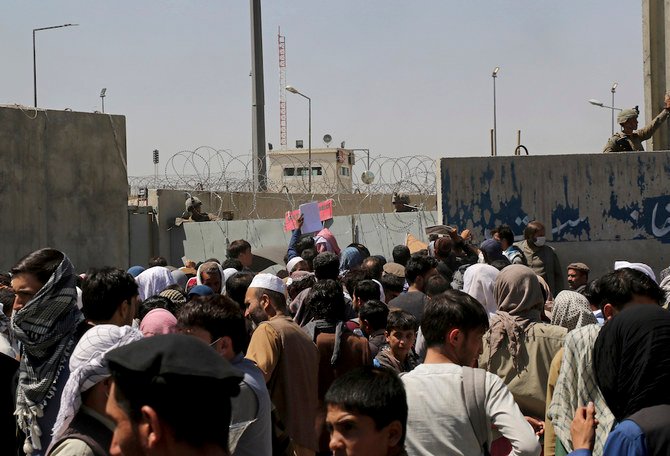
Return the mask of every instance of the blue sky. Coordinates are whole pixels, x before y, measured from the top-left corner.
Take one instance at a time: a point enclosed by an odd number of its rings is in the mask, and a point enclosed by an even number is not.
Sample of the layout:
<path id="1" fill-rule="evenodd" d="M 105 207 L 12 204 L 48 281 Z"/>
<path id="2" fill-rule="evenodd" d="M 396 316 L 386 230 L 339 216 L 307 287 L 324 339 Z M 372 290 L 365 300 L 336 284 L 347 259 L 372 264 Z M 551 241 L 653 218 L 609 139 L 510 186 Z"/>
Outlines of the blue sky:
<path id="1" fill-rule="evenodd" d="M 642 30 L 640 2 L 617 0 L 569 1 L 447 1 L 274 0 L 263 2 L 266 140 L 279 146 L 279 83 L 277 28 L 287 37 L 287 81 L 312 98 L 313 147 L 322 146 L 322 135 L 331 133 L 334 143 L 371 149 L 372 155 L 449 157 L 489 155 L 493 119 L 492 68 L 501 66 L 497 84 L 498 154 L 511 155 L 516 143 L 516 130 L 522 129 L 522 141 L 533 154 L 598 153 L 611 133 L 610 110 L 590 106 L 586 100 L 593 97 L 609 104 L 611 83 L 617 80 L 616 106 L 643 106 Z M 238 157 L 251 153 L 251 78 L 250 9 L 248 1 L 103 1 L 63 0 L 48 2 L 6 0 L 0 3 L 0 47 L 4 64 L 0 77 L 0 104 L 33 105 L 32 68 L 32 29 L 72 22 L 80 26 L 37 32 L 38 105 L 48 109 L 100 110 L 100 89 L 106 86 L 105 112 L 126 115 L 129 175 L 152 174 L 151 150 L 161 150 L 161 170 L 171 154 L 204 146 L 227 150 Z M 307 100 L 287 93 L 289 147 L 298 139 L 307 140 Z"/>

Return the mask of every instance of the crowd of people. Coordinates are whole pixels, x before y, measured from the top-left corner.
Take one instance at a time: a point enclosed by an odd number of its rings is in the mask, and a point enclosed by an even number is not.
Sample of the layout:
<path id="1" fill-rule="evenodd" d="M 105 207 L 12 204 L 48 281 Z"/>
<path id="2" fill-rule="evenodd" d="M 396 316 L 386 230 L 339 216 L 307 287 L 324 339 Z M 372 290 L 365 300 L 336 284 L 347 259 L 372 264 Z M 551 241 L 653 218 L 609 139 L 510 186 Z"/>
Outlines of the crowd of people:
<path id="1" fill-rule="evenodd" d="M 65 253 L 48 247 L 28 254 L 0 278 L 0 376 L 4 389 L 0 409 L 1 454 L 39 455 L 367 455 L 670 455 L 670 315 L 667 310 L 670 268 L 656 273 L 646 264 L 617 260 L 609 273 L 593 278 L 586 263 L 574 262 L 563 268 L 553 248 L 546 245 L 545 227 L 538 221 L 529 222 L 519 242 L 508 225 L 493 228 L 491 238 L 476 244 L 470 231 L 446 227 L 431 234 L 428 248 L 415 252 L 399 244 L 388 259 L 355 242 L 342 248 L 329 229 L 303 234 L 300 218 L 287 247 L 285 267 L 275 274 L 252 272 L 253 248 L 245 239 L 229 243 L 226 260 L 212 258 L 175 268 L 160 256 L 126 270 L 107 266 L 78 274 Z"/>

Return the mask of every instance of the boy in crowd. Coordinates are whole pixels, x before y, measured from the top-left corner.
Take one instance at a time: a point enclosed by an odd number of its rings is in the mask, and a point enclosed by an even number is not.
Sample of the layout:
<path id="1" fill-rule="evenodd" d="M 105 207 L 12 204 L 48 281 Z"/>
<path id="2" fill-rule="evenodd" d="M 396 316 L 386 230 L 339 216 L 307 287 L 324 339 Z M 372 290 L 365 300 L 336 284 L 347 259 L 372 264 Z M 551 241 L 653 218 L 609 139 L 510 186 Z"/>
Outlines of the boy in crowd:
<path id="1" fill-rule="evenodd" d="M 402 383 L 396 374 L 386 369 L 364 367 L 352 371 L 335 380 L 327 392 L 325 399 L 327 406 L 327 425 L 330 435 L 329 447 L 335 456 L 402 456 L 407 454 L 404 449 L 404 444 L 408 412 L 405 392 Z"/>
<path id="2" fill-rule="evenodd" d="M 376 357 L 382 347 L 387 344 L 386 337 L 386 329 L 389 312 L 388 306 L 384 303 L 378 300 L 369 300 L 360 306 L 359 312 L 360 330 L 363 336 L 367 337 L 370 348 L 371 357 Z"/>
<path id="3" fill-rule="evenodd" d="M 416 319 L 413 315 L 408 312 L 399 309 L 395 309 L 388 314 L 385 336 L 388 345 L 379 351 L 374 361 L 375 366 L 390 368 L 398 373 L 408 372 L 414 369 L 419 363 L 419 359 L 412 349 L 416 339 L 416 333 L 418 326 Z"/>

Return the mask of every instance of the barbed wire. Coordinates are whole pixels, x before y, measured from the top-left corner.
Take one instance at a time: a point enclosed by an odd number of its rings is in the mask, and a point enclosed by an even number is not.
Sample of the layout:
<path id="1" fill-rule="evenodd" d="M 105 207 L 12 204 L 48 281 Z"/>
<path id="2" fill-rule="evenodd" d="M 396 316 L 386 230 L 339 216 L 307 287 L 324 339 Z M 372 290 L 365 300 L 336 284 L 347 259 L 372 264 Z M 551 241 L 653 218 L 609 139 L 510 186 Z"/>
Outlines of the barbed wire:
<path id="1" fill-rule="evenodd" d="M 340 175 L 342 166 L 337 163 L 320 161 L 317 157 L 312 160 L 312 193 L 332 195 L 349 193 L 382 194 L 402 193 L 431 195 L 436 193 L 436 165 L 434 159 L 422 155 L 398 157 L 375 156 L 369 158 L 369 169 L 367 159 L 358 155 L 352 167 L 350 176 Z M 228 150 L 202 146 L 192 151 L 180 151 L 169 158 L 162 174 L 150 176 L 133 176 L 128 178 L 130 195 L 137 195 L 140 188 L 158 188 L 191 191 L 224 192 L 256 192 L 255 180 L 257 168 L 250 155 L 238 156 Z M 309 163 L 300 157 L 283 154 L 279 157 L 268 155 L 267 193 L 309 193 Z M 368 171 L 375 175 L 371 183 L 363 182 L 363 173 Z M 294 175 L 284 176 L 284 168 L 292 168 Z"/>

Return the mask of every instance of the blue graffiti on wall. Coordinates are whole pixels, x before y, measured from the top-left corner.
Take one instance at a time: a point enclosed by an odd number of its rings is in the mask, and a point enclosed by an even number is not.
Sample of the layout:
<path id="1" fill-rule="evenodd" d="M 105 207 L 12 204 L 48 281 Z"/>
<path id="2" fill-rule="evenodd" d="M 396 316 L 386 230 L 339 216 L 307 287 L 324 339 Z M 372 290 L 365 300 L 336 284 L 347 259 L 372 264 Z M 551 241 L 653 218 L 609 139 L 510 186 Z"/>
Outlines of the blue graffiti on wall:
<path id="1" fill-rule="evenodd" d="M 481 229 L 482 233 L 503 224 L 509 225 L 515 235 L 522 235 L 524 228 L 531 219 L 522 207 L 522 202 L 518 194 L 507 201 L 495 201 L 500 210 L 494 210 L 494 205 L 490 190 L 480 194 L 478 204 L 463 204 L 452 210 L 449 200 L 449 192 L 452 187 L 448 170 L 443 167 L 442 178 L 442 205 L 445 224 L 456 226 L 462 229 L 468 226 L 472 226 L 476 229 Z M 491 183 L 494 177 L 494 172 L 489 168 L 481 176 L 482 183 Z M 514 190 L 517 191 L 517 186 L 514 165 L 510 167 L 510 177 L 512 181 Z M 505 177 L 503 169 L 501 178 Z M 473 181 L 471 188 L 475 188 Z M 477 211 L 478 216 L 474 216 Z M 470 179 L 474 180 L 474 176 Z"/>
<path id="2" fill-rule="evenodd" d="M 635 229 L 640 228 L 640 217 L 641 209 L 639 203 L 635 202 L 625 206 L 619 207 L 618 200 L 616 194 L 612 190 L 610 197 L 610 205 L 609 210 L 603 210 L 603 217 L 609 217 L 631 224 L 631 227 Z"/>
<path id="3" fill-rule="evenodd" d="M 566 239 L 566 236 L 573 236 L 579 240 L 591 240 L 590 235 L 590 226 L 588 217 L 582 219 L 579 215 L 579 209 L 568 206 L 559 205 L 552 211 L 551 220 L 552 231 L 553 237 L 553 241 L 568 241 L 573 239 Z"/>
<path id="4" fill-rule="evenodd" d="M 585 218 L 580 217 L 579 208 L 573 207 L 566 203 L 566 205 L 559 205 L 552 211 L 551 218 L 551 224 L 553 237 L 553 241 L 566 241 L 571 240 L 564 237 L 568 235 L 573 236 L 579 240 L 582 240 L 582 236 L 586 236 L 584 240 L 590 240 L 590 225 L 587 217 Z M 563 182 L 564 200 L 568 202 L 568 178 L 564 175 Z"/>
<path id="5" fill-rule="evenodd" d="M 661 197 L 646 198 L 643 202 L 643 212 L 642 223 L 647 233 L 665 243 L 670 243 L 670 196 L 659 196 Z"/>
<path id="6" fill-rule="evenodd" d="M 670 196 L 658 196 L 643 199 L 642 204 L 635 202 L 628 205 L 619 206 L 616 195 L 612 192 L 610 199 L 610 209 L 603 211 L 603 216 L 626 222 L 632 230 L 644 231 L 638 234 L 631 239 L 636 239 L 655 238 L 664 243 L 670 243 Z"/>

